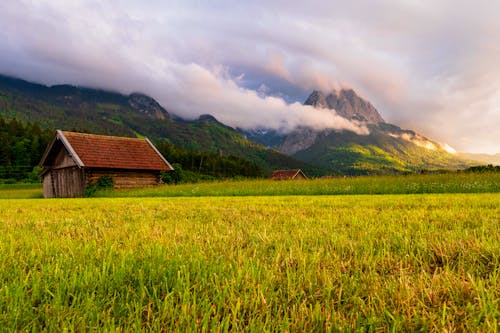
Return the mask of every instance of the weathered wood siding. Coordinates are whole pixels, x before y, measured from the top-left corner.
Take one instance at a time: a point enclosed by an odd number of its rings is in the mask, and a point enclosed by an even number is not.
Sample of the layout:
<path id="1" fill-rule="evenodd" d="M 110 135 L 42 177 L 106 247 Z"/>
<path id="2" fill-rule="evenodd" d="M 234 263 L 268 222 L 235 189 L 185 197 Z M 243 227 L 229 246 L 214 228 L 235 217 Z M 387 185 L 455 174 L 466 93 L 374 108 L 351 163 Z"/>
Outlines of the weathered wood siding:
<path id="1" fill-rule="evenodd" d="M 74 166 L 76 166 L 76 164 L 71 156 L 64 146 L 62 148 L 56 156 L 54 160 L 54 168 L 58 168 L 59 169 Z"/>
<path id="2" fill-rule="evenodd" d="M 129 170 L 110 170 L 88 169 L 86 172 L 86 185 L 89 185 L 97 181 L 100 177 L 107 176 L 112 177 L 114 184 L 114 188 L 125 188 L 144 187 L 158 185 L 160 182 L 160 171 L 151 171 Z"/>
<path id="3" fill-rule="evenodd" d="M 293 179 L 297 179 L 298 180 L 303 179 L 307 179 L 303 174 L 299 172 Z"/>
<path id="4" fill-rule="evenodd" d="M 85 184 L 83 170 L 76 166 L 59 169 L 52 169 L 45 174 L 43 187 L 44 191 L 44 197 L 48 198 L 53 197 L 79 197 L 83 196 L 85 188 Z"/>
<path id="5" fill-rule="evenodd" d="M 43 196 L 46 198 L 53 198 L 55 195 L 53 189 L 52 176 L 50 171 L 46 173 L 45 173 L 43 177 Z"/>
<path id="6" fill-rule="evenodd" d="M 62 146 L 55 156 L 52 169 L 46 172 L 43 179 L 43 193 L 45 198 L 62 197 L 79 197 L 83 196 L 84 190 L 84 177 L 83 170 L 78 167 L 66 149 Z"/>

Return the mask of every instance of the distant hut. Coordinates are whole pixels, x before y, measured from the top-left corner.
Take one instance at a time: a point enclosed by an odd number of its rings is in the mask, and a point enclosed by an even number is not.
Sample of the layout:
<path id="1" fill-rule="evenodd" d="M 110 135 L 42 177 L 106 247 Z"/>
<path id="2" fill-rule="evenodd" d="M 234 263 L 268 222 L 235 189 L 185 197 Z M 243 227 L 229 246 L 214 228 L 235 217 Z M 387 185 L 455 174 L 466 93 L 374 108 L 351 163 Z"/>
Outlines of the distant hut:
<path id="1" fill-rule="evenodd" d="M 100 177 L 107 176 L 111 177 L 115 188 L 126 188 L 156 185 L 161 182 L 161 170 L 174 170 L 169 162 L 164 158 L 147 138 L 143 139 L 87 134 L 57 130 L 56 135 L 46 149 L 40 163 L 42 170 L 41 175 L 43 179 L 43 193 L 45 198 L 56 197 L 79 197 L 83 196 L 87 187 L 97 181 Z"/>
<path id="2" fill-rule="evenodd" d="M 294 169 L 290 170 L 279 170 L 273 171 L 271 178 L 271 179 L 276 180 L 294 180 L 307 179 L 307 176 L 299 169 Z"/>

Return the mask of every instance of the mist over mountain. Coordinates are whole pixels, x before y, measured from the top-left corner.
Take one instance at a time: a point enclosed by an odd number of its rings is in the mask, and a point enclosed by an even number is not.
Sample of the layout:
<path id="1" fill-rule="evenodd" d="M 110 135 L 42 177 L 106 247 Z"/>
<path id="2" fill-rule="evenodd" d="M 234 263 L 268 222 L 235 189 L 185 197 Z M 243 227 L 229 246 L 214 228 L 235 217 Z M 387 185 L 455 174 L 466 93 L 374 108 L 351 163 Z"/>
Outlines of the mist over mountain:
<path id="1" fill-rule="evenodd" d="M 476 161 L 477 163 L 484 164 L 500 165 L 500 153 L 498 154 L 485 154 L 463 153 L 459 153 L 458 155 L 459 157 L 467 160 Z"/>
<path id="2" fill-rule="evenodd" d="M 363 99 L 353 89 L 342 89 L 335 90 L 327 94 L 318 90 L 314 90 L 305 100 L 304 104 L 337 115 L 351 122 L 357 123 L 363 126 L 385 122 L 383 118 L 371 103 Z M 343 130 L 338 130 L 311 127 L 303 124 L 298 126 L 295 130 L 284 133 L 272 128 L 259 128 L 247 130 L 239 129 L 248 139 L 255 141 L 268 147 L 274 147 L 287 154 L 293 154 L 308 147 L 313 144 L 319 134 L 333 132 L 340 132 Z M 370 134 L 367 130 L 363 135 Z"/>
<path id="3" fill-rule="evenodd" d="M 415 172 L 421 170 L 458 169 L 466 167 L 467 163 L 454 155 L 451 147 L 431 140 L 411 130 L 405 130 L 395 125 L 386 123 L 376 108 L 368 101 L 359 96 L 353 89 L 341 89 L 326 93 L 316 90 L 311 93 L 304 103 L 323 110 L 328 110 L 350 121 L 359 123 L 367 127 L 370 132 L 364 136 L 347 130 L 317 129 L 303 125 L 292 132 L 284 134 L 262 129 L 244 132 L 248 138 L 265 145 L 275 148 L 283 153 L 341 174 L 361 174 L 407 172 Z"/>

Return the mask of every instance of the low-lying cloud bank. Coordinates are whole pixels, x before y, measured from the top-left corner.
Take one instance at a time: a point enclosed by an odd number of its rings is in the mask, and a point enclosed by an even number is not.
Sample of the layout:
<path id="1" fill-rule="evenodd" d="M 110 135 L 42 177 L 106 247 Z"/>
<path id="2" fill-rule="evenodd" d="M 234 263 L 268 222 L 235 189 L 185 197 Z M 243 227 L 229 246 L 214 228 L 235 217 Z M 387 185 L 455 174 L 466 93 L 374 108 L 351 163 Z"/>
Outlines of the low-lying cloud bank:
<path id="1" fill-rule="evenodd" d="M 367 128 L 337 115 L 334 111 L 319 109 L 299 103 L 286 103 L 282 98 L 270 96 L 262 96 L 258 92 L 241 87 L 235 80 L 228 76 L 227 72 L 219 69 L 211 71 L 196 64 L 185 65 L 176 63 L 169 65 L 163 76 L 159 76 L 157 84 L 153 84 L 149 88 L 159 100 L 173 111 L 185 117 L 195 118 L 202 114 L 211 114 L 221 121 L 232 126 L 246 129 L 259 128 L 272 128 L 285 133 L 301 126 L 323 129 L 349 130 L 361 134 L 368 134 Z"/>

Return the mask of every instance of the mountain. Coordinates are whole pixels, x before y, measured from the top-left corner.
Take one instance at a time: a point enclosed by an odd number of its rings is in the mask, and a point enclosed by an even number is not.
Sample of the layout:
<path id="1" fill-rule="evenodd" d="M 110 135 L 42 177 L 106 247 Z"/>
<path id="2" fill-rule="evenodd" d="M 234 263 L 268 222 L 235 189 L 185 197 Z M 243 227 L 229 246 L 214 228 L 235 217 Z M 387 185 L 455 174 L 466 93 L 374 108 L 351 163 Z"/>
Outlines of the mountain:
<path id="1" fill-rule="evenodd" d="M 367 135 L 359 135 L 351 131 L 319 130 L 303 127 L 285 135 L 276 134 L 273 138 L 263 136 L 269 142 L 276 142 L 275 148 L 284 153 L 309 163 L 328 169 L 333 173 L 346 174 L 378 174 L 400 172 L 413 172 L 422 170 L 461 169 L 468 166 L 467 162 L 448 152 L 442 145 L 412 131 L 402 129 L 395 125 L 386 123 L 382 117 L 373 105 L 361 97 L 353 89 L 342 89 L 328 94 L 318 91 L 313 91 L 303 104 L 329 109 L 347 119 L 365 124 L 371 132 Z M 258 142 L 262 142 L 261 138 L 256 137 L 257 131 L 253 131 L 252 139 Z"/>
<path id="2" fill-rule="evenodd" d="M 195 120 L 186 120 L 171 114 L 151 97 L 138 93 L 128 95 L 102 90 L 66 85 L 47 86 L 10 77 L 0 75 L 0 116 L 7 120 L 16 119 L 24 123 L 37 123 L 43 128 L 69 130 L 134 137 L 146 136 L 155 142 L 164 141 L 189 150 L 213 153 L 243 158 L 260 166 L 266 174 L 270 174 L 272 170 L 284 168 L 301 168 L 311 175 L 322 175 L 326 171 L 246 139 L 236 130 L 219 122 L 211 115 L 204 115 Z"/>
<path id="3" fill-rule="evenodd" d="M 372 104 L 359 97 L 352 89 L 341 89 L 343 90 L 334 91 L 327 95 L 320 91 L 314 90 L 303 104 L 321 108 L 335 110 L 338 115 L 348 119 L 370 124 L 384 123 L 384 120 Z M 250 140 L 261 144 L 267 147 L 277 148 L 285 154 L 291 155 L 310 146 L 321 132 L 310 128 L 303 127 L 289 134 L 284 134 L 272 129 L 256 129 L 248 130 L 238 129 L 244 136 Z"/>
<path id="4" fill-rule="evenodd" d="M 247 139 L 254 142 L 258 143 L 266 147 L 271 148 L 276 148 L 282 145 L 287 135 L 279 132 L 273 129 L 265 129 L 261 128 L 251 129 L 242 129 L 238 128 L 237 130 Z"/>
<path id="5" fill-rule="evenodd" d="M 309 175 L 316 176 L 328 174 L 363 174 L 405 172 L 413 172 L 421 170 L 458 169 L 467 167 L 467 163 L 446 151 L 441 145 L 410 130 L 405 130 L 386 122 L 372 104 L 361 97 L 352 88 L 327 93 L 314 90 L 304 103 L 319 108 L 327 108 L 347 119 L 366 124 L 370 131 L 370 135 L 359 135 L 349 131 L 319 130 L 302 127 L 290 133 L 281 133 L 271 129 L 240 130 L 224 125 L 211 115 L 203 115 L 194 120 L 183 119 L 169 112 L 153 98 L 140 93 L 125 95 L 114 92 L 68 85 L 47 86 L 0 75 L 0 116 L 7 120 L 16 119 L 24 123 L 36 123 L 46 129 L 62 129 L 131 137 L 146 136 L 156 142 L 164 142 L 193 151 L 206 152 L 224 156 L 236 156 L 256 164 L 267 174 L 276 169 L 301 168 Z"/>
<path id="6" fill-rule="evenodd" d="M 372 104 L 362 98 L 352 89 L 342 89 L 340 90 L 336 90 L 326 95 L 322 92 L 316 90 L 311 93 L 304 103 L 304 105 L 309 105 L 320 108 L 335 110 L 339 116 L 352 120 L 360 121 L 369 124 L 383 123 L 384 121 L 379 113 Z"/>

